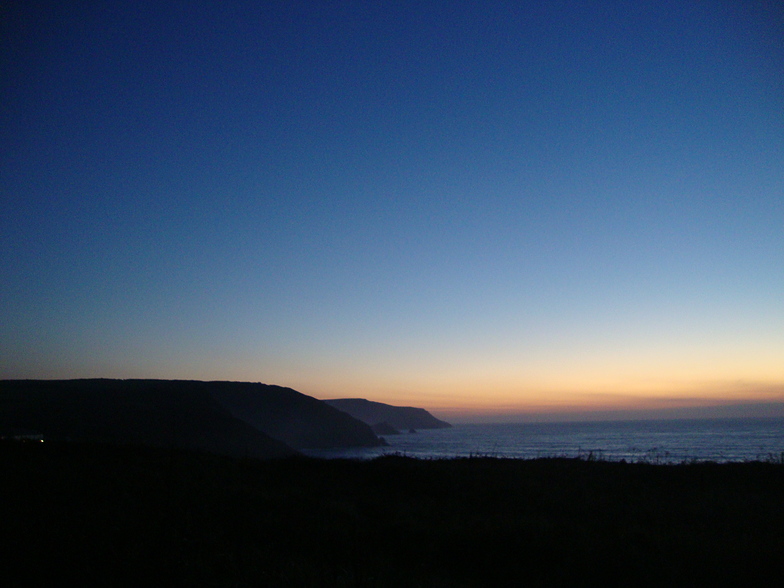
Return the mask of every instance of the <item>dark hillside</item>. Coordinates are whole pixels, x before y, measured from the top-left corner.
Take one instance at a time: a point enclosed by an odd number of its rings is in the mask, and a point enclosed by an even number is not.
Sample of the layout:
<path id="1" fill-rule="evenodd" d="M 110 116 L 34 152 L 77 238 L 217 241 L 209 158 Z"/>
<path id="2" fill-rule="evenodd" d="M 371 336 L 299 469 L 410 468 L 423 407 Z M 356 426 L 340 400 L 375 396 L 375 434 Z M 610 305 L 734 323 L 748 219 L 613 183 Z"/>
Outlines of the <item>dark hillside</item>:
<path id="1" fill-rule="evenodd" d="M 94 380 L 54 380 L 0 381 L 0 435 L 10 427 L 38 430 L 51 438 L 139 443 L 209 449 L 231 455 L 249 455 L 255 457 L 289 455 L 295 452 L 287 447 L 310 448 L 376 446 L 382 443 L 368 425 L 315 399 L 288 388 L 255 383 L 164 380 L 129 380 L 98 379 Z"/>
<path id="2" fill-rule="evenodd" d="M 449 423 L 437 419 L 424 409 L 411 407 L 400 407 L 357 398 L 355 399 L 333 399 L 323 401 L 328 404 L 368 424 L 373 425 L 384 423 L 399 430 L 420 429 L 435 429 L 452 427 Z"/>
<path id="3" fill-rule="evenodd" d="M 43 381 L 39 380 L 13 381 L 0 381 L 0 437 L 4 431 L 23 429 L 40 433 L 48 440 L 92 441 L 201 449 L 227 455 L 261 458 L 291 456 L 296 451 L 234 417 L 217 402 L 202 383 L 185 381 L 96 379 L 90 380 Z"/>
<path id="4" fill-rule="evenodd" d="M 359 446 L 370 447 L 377 446 L 382 443 L 368 425 L 312 397 L 300 393 L 290 388 L 256 383 L 226 382 L 209 382 L 210 390 L 214 397 L 236 417 L 245 421 L 271 436 L 299 449 L 308 448 L 353 447 Z"/>
<path id="5" fill-rule="evenodd" d="M 365 462 L 298 458 L 262 461 L 238 460 L 197 453 L 102 445 L 0 442 L 0 520 L 4 582 L 10 586 L 372 586 L 377 588 L 408 586 L 784 586 L 784 465 L 768 463 L 710 464 L 663 466 L 556 459 L 524 461 L 485 458 L 421 461 L 393 456 Z"/>

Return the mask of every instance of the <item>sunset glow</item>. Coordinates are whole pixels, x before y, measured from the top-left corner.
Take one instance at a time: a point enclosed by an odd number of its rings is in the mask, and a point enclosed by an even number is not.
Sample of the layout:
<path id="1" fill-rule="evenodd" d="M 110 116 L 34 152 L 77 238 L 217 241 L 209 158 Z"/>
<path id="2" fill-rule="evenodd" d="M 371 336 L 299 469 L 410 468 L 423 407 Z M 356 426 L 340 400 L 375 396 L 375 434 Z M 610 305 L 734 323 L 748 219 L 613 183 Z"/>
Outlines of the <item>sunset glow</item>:
<path id="1" fill-rule="evenodd" d="M 319 399 L 353 397 L 427 408 L 437 416 L 462 420 L 696 415 L 721 405 L 749 415 L 781 414 L 784 391 L 784 11 L 773 3 L 613 2 L 494 2 L 469 4 L 445 2 L 209 2 L 187 11 L 156 2 L 119 2 L 104 5 L 12 3 L 2 19 L 2 151 L 0 155 L 0 378 L 158 378 L 251 381 L 288 386 Z"/>

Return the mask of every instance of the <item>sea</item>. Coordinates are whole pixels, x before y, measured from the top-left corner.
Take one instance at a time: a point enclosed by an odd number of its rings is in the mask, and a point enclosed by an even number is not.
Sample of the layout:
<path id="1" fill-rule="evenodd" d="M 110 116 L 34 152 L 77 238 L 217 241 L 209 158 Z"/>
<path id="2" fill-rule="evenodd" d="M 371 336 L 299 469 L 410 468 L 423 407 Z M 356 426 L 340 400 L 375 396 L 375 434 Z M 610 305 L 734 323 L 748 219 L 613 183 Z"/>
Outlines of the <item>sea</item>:
<path id="1" fill-rule="evenodd" d="M 443 459 L 467 457 L 487 457 L 528 459 L 558 457 L 665 464 L 706 461 L 723 462 L 764 461 L 784 462 L 784 417 L 770 418 L 743 418 L 544 423 L 456 424 L 452 428 L 424 430 L 384 436 L 387 445 L 382 447 L 326 450 L 305 450 L 306 455 L 325 458 L 370 459 L 384 455 L 393 454 L 425 459 Z"/>

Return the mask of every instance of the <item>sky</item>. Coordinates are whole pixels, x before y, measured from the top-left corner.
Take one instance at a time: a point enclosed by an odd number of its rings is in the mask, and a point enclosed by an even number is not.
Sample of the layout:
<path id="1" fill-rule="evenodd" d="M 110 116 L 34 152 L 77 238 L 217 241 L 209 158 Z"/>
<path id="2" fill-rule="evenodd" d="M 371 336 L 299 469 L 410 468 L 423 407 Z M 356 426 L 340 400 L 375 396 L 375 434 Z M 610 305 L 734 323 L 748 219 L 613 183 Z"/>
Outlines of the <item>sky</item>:
<path id="1" fill-rule="evenodd" d="M 741 404 L 762 415 L 784 409 L 784 7 L 776 1 L 552 1 L 160 2 L 156 1 L 46 2 L 10 0 L 0 10 L 0 378 L 161 378 L 251 381 L 288 386 L 318 398 L 356 397 L 427 408 L 439 416 L 458 420 L 656 413 Z"/>

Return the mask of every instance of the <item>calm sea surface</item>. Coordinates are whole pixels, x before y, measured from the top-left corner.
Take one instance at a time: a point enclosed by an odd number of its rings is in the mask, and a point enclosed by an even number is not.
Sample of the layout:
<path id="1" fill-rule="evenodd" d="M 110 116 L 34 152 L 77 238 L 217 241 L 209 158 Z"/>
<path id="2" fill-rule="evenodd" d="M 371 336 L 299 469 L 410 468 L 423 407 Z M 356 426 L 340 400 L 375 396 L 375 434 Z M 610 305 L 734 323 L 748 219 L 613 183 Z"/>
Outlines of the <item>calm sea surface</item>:
<path id="1" fill-rule="evenodd" d="M 386 454 L 400 454 L 424 459 L 478 456 L 489 456 L 509 458 L 576 457 L 663 463 L 678 463 L 689 460 L 714 461 L 780 460 L 784 458 L 784 418 L 745 419 L 629 421 L 563 423 L 485 424 L 459 424 L 449 429 L 429 430 L 385 436 L 388 447 L 345 450 L 306 450 L 307 455 L 330 458 L 352 458 L 367 459 Z"/>

